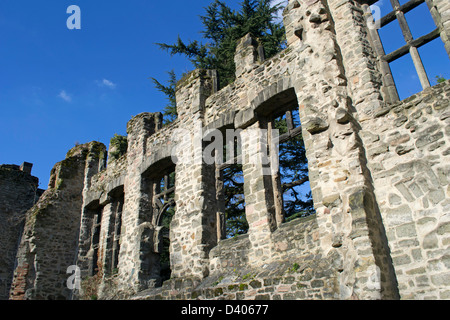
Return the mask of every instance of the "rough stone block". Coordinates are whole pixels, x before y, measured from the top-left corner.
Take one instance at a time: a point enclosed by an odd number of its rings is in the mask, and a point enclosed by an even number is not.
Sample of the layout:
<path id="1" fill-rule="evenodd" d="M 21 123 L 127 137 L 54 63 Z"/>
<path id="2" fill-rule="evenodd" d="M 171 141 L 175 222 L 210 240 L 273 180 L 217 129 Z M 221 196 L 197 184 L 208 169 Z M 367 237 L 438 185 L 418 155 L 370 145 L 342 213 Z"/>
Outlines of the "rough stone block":
<path id="1" fill-rule="evenodd" d="M 329 126 L 327 122 L 321 118 L 317 117 L 308 117 L 303 125 L 306 130 L 312 134 L 316 134 L 321 132 L 327 130 Z"/>

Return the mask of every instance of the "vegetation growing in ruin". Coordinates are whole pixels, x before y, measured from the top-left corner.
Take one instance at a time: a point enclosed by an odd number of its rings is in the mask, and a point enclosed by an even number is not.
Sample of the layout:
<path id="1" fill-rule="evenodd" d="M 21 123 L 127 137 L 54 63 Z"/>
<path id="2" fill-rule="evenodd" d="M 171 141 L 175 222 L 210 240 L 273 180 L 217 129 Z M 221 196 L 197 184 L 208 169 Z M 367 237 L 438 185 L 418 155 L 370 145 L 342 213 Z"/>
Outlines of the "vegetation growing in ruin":
<path id="1" fill-rule="evenodd" d="M 439 75 L 435 77 L 435 80 L 437 84 L 445 82 L 447 80 L 441 75 Z"/>
<path id="2" fill-rule="evenodd" d="M 298 263 L 294 263 L 288 270 L 289 273 L 294 273 L 296 272 L 300 269 L 300 265 Z"/>
<path id="3" fill-rule="evenodd" d="M 179 54 L 185 56 L 192 64 L 194 68 L 217 70 L 219 77 L 219 86 L 224 87 L 235 80 L 235 71 L 234 56 L 238 40 L 250 32 L 263 46 L 266 58 L 270 58 L 282 50 L 285 46 L 285 33 L 283 24 L 275 18 L 280 5 L 272 6 L 271 0 L 243 0 L 239 10 L 233 10 L 222 1 L 214 0 L 205 10 L 205 15 L 200 17 L 204 28 L 201 32 L 206 43 L 201 43 L 197 40 L 186 43 L 179 37 L 175 44 L 158 43 L 159 47 L 173 55 Z M 170 71 L 167 85 L 161 84 L 158 80 L 151 78 L 157 89 L 162 92 L 168 97 L 169 103 L 164 110 L 164 116 L 173 121 L 176 117 L 175 89 L 177 80 L 174 71 Z"/>
<path id="4" fill-rule="evenodd" d="M 192 64 L 194 68 L 207 69 L 214 69 L 218 71 L 220 87 L 224 87 L 235 80 L 235 67 L 234 58 L 238 41 L 249 32 L 264 48 L 266 58 L 270 58 L 285 48 L 285 33 L 283 25 L 275 16 L 279 11 L 279 5 L 273 7 L 270 0 L 243 0 L 238 10 L 233 10 L 222 1 L 214 0 L 205 10 L 205 15 L 200 17 L 203 25 L 202 34 L 206 44 L 197 41 L 185 42 L 179 37 L 175 44 L 158 43 L 159 47 L 172 55 L 179 54 L 186 57 Z M 311 192 L 305 194 L 305 187 L 308 180 L 308 168 L 302 134 L 280 144 L 280 173 L 282 177 L 281 185 L 283 198 L 283 210 L 286 221 L 314 213 Z M 245 202 L 242 166 L 237 164 L 230 166 L 223 170 L 223 188 L 225 205 L 226 233 L 227 238 L 246 233 L 249 227 L 245 214 Z M 169 103 L 164 110 L 164 120 L 165 124 L 172 122 L 177 118 L 176 102 L 176 92 L 177 78 L 174 70 L 168 72 L 169 79 L 166 85 L 151 77 L 157 89 L 166 95 Z M 276 121 L 275 126 L 283 135 L 287 130 L 286 123 L 282 121 Z"/>
<path id="5" fill-rule="evenodd" d="M 82 292 L 81 299 L 84 300 L 97 300 L 98 298 L 98 291 L 100 284 L 102 280 L 102 274 L 99 272 L 93 276 L 84 278 L 82 282 L 81 281 Z"/>
<path id="6" fill-rule="evenodd" d="M 113 159 L 117 159 L 127 152 L 128 145 L 127 138 L 126 136 L 122 136 L 117 134 L 116 133 L 112 139 L 111 137 L 110 143 L 112 150 L 110 153 L 110 155 Z"/>
<path id="7" fill-rule="evenodd" d="M 99 288 L 103 278 L 104 273 L 103 270 L 103 266 L 99 259 L 96 265 L 96 272 L 94 275 L 85 277 L 81 282 L 81 286 L 80 297 L 83 300 L 97 300 L 98 298 L 98 294 Z"/>
<path id="8" fill-rule="evenodd" d="M 168 85 L 166 86 L 162 84 L 158 81 L 152 77 L 152 80 L 155 85 L 157 89 L 165 94 L 169 102 L 166 106 L 163 111 L 164 119 L 164 125 L 172 122 L 178 117 L 176 106 L 176 101 L 175 90 L 177 82 L 175 71 L 172 70 L 168 72 L 169 76 Z"/>

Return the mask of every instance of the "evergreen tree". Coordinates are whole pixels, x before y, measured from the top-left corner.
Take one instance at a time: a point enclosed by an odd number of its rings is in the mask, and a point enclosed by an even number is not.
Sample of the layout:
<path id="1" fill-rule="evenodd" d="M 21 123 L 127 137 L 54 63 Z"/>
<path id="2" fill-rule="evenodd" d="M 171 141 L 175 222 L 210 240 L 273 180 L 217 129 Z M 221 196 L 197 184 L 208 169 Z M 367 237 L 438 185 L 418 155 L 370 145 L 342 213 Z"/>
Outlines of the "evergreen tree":
<path id="1" fill-rule="evenodd" d="M 180 54 L 188 58 L 194 68 L 211 69 L 217 70 L 219 75 L 220 87 L 224 87 L 235 80 L 235 73 L 234 56 L 238 40 L 248 33 L 250 33 L 261 42 L 268 58 L 274 55 L 283 49 L 285 44 L 285 37 L 284 28 L 281 22 L 277 22 L 275 18 L 280 6 L 272 6 L 270 0 L 243 0 L 239 11 L 233 10 L 222 1 L 216 0 L 205 8 L 206 14 L 200 18 L 204 27 L 202 32 L 206 45 L 196 40 L 186 44 L 179 36 L 175 44 L 158 43 L 160 48 L 167 51 L 172 55 Z M 167 86 L 162 85 L 156 79 L 152 79 L 158 89 L 169 97 L 170 102 L 169 107 L 171 115 L 175 114 L 173 101 L 176 81 L 173 72 Z"/>
<path id="2" fill-rule="evenodd" d="M 223 170 L 224 195 L 226 227 L 226 236 L 231 237 L 239 234 L 243 234 L 247 232 L 249 227 L 245 214 L 245 208 L 244 185 L 242 167 L 240 164 L 235 164 Z"/>
<path id="3" fill-rule="evenodd" d="M 204 28 L 201 32 L 205 41 L 205 45 L 197 40 L 186 43 L 179 36 L 175 44 L 158 43 L 159 47 L 172 55 L 182 54 L 192 63 L 193 68 L 214 69 L 218 71 L 220 81 L 219 86 L 223 87 L 234 81 L 235 77 L 234 57 L 238 40 L 249 33 L 261 43 L 264 48 L 266 58 L 270 58 L 282 50 L 285 46 L 285 33 L 283 25 L 275 17 L 281 6 L 271 6 L 271 0 L 243 0 L 238 10 L 233 10 L 221 0 L 214 0 L 205 10 L 205 15 L 200 17 Z M 284 178 L 281 184 L 284 202 L 284 209 L 286 220 L 290 220 L 296 217 L 310 214 L 314 212 L 311 194 L 302 194 L 302 187 L 308 180 L 308 171 L 303 140 L 301 134 L 294 138 L 281 144 L 279 156 L 280 172 Z M 242 166 L 237 164 L 229 167 L 223 172 L 223 178 L 227 225 L 226 229 L 227 237 L 247 232 L 248 226 L 245 216 L 245 202 L 243 186 Z M 173 121 L 177 115 L 176 111 L 175 90 L 177 80 L 174 71 L 170 71 L 168 84 L 164 85 L 152 77 L 155 87 L 167 96 L 169 103 L 163 111 L 167 122 Z M 280 130 L 280 135 L 287 130 L 286 124 L 281 121 L 276 123 L 276 128 Z"/>
<path id="4" fill-rule="evenodd" d="M 164 119 L 165 124 L 172 122 L 177 118 L 176 100 L 175 93 L 175 89 L 177 81 L 175 72 L 172 70 L 168 72 L 169 78 L 168 85 L 166 86 L 162 84 L 154 78 L 150 78 L 153 82 L 158 90 L 164 93 L 169 101 L 169 104 L 165 107 L 163 111 Z"/>

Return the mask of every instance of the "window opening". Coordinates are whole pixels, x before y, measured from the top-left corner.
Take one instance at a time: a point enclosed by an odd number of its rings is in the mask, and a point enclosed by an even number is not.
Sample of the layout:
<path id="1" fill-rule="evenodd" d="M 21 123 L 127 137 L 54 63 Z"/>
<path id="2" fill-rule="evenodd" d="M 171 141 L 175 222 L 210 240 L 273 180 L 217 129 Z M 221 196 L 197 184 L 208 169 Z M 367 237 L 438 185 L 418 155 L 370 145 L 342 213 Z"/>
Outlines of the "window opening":
<path id="1" fill-rule="evenodd" d="M 395 81 L 397 88 L 400 97 L 407 97 L 417 93 L 423 90 L 412 60 L 409 55 L 405 55 L 395 60 L 390 63 L 390 68 L 394 79 L 402 79 L 408 85 L 403 85 Z"/>
<path id="2" fill-rule="evenodd" d="M 162 283 L 163 281 L 170 279 L 171 274 L 170 261 L 170 224 L 175 212 L 175 171 L 173 170 L 163 175 L 162 178 L 155 180 L 153 188 L 155 189 L 153 198 L 154 212 L 156 212 L 156 224 L 158 232 L 157 237 L 157 253 L 159 253 L 160 265 L 160 275 Z"/>
<path id="3" fill-rule="evenodd" d="M 112 253 L 111 255 L 112 259 L 111 268 L 111 273 L 115 275 L 118 271 L 118 264 L 120 248 L 121 227 L 122 223 L 122 215 L 124 203 L 124 195 L 123 193 L 116 199 L 115 206 L 116 204 L 115 211 L 114 228 L 112 237 L 113 237 Z"/>
<path id="4" fill-rule="evenodd" d="M 404 38 L 399 24 L 397 20 L 394 20 L 378 30 L 378 33 L 382 43 L 383 49 L 384 47 L 384 52 L 389 53 L 394 51 L 400 47 L 406 45 L 406 42 Z"/>
<path id="5" fill-rule="evenodd" d="M 101 223 L 102 217 L 103 207 L 100 207 L 94 216 L 92 230 L 91 249 L 93 250 L 93 254 L 90 269 L 90 275 L 92 276 L 96 275 L 99 271 L 99 266 L 100 268 L 98 261 L 99 256 L 98 254 L 99 250 L 99 246 L 101 227 Z"/>
<path id="6" fill-rule="evenodd" d="M 243 175 L 242 164 L 231 164 L 221 169 L 221 176 L 223 183 L 223 187 L 225 207 L 225 218 L 226 238 L 229 238 L 238 235 L 247 233 L 249 226 L 245 214 L 244 180 Z"/>
<path id="7" fill-rule="evenodd" d="M 431 85 L 435 85 L 439 83 L 439 79 L 450 79 L 450 61 L 446 52 L 443 42 L 439 38 L 430 42 L 425 46 L 423 46 L 418 49 L 419 53 L 423 58 L 423 62 L 428 75 L 430 79 Z M 435 63 L 435 61 L 439 61 L 439 63 Z"/>
<path id="8" fill-rule="evenodd" d="M 433 20 L 430 12 L 425 2 L 424 2 L 412 10 L 405 13 L 405 18 L 408 23 L 412 36 L 415 39 L 419 38 L 433 31 L 436 27 L 436 26 Z"/>
<path id="9" fill-rule="evenodd" d="M 279 129 L 278 162 L 278 176 L 273 177 L 275 207 L 276 211 L 277 221 L 282 222 L 290 221 L 296 218 L 308 216 L 314 213 L 313 201 L 309 184 L 308 167 L 305 148 L 302 136 L 300 118 L 297 104 L 293 103 L 280 113 L 274 114 L 268 124 L 268 129 Z"/>
<path id="10" fill-rule="evenodd" d="M 426 72 L 423 61 L 418 49 L 428 44 L 434 40 L 440 37 L 440 32 L 433 19 L 430 19 L 430 14 L 424 0 L 413 0 L 409 1 L 389 0 L 393 10 L 385 15 L 378 21 L 381 29 L 376 32 L 371 32 L 375 43 L 381 42 L 381 46 L 375 45 L 376 50 L 381 59 L 382 64 L 387 63 L 388 65 L 382 68 L 389 70 L 393 62 L 407 55 L 412 59 L 413 65 L 422 90 L 430 87 L 430 77 L 433 78 L 437 75 L 431 75 Z M 389 90 L 389 101 L 394 102 L 403 99 L 416 92 L 416 90 L 411 90 L 411 76 L 401 77 L 405 72 L 398 70 L 394 71 L 397 75 L 393 76 L 396 90 Z M 404 42 L 396 41 L 389 32 L 385 32 L 382 28 L 392 28 L 394 22 L 399 24 Z M 374 4 L 380 7 L 385 6 L 384 2 L 379 1 Z M 389 86 L 389 75 L 385 75 L 386 86 Z M 424 11 L 429 12 L 424 20 Z M 448 55 L 447 59 L 443 59 L 444 63 L 448 63 Z M 392 44 L 397 44 L 396 48 L 392 47 Z M 437 60 L 432 57 L 432 61 Z M 391 76 L 394 72 L 390 71 Z M 443 51 L 441 47 L 439 51 Z"/>
<path id="11" fill-rule="evenodd" d="M 223 147 L 222 158 L 217 159 L 216 166 L 216 189 L 218 204 L 218 215 L 217 219 L 218 227 L 218 239 L 224 239 L 247 233 L 249 226 L 246 218 L 245 211 L 244 181 L 241 157 L 241 141 L 239 131 L 230 129 L 222 131 L 223 143 Z"/>

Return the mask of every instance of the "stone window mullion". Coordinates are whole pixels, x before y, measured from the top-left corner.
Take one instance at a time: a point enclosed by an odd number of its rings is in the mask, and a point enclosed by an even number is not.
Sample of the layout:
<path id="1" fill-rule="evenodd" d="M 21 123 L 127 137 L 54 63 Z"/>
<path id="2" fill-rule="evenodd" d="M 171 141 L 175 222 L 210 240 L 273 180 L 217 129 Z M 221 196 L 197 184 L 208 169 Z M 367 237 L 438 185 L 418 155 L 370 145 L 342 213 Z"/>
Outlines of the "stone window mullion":
<path id="1" fill-rule="evenodd" d="M 398 21 L 402 34 L 406 44 L 390 53 L 386 54 L 384 50 L 380 37 L 376 29 L 369 27 L 369 32 L 371 36 L 375 51 L 380 60 L 380 68 L 383 75 L 383 80 L 385 88 L 387 92 L 387 102 L 392 103 L 399 101 L 399 96 L 393 80 L 392 73 L 389 64 L 394 61 L 409 53 L 411 57 L 422 88 L 423 90 L 431 86 L 423 63 L 419 53 L 418 48 L 434 40 L 440 36 L 442 31 L 440 27 L 437 27 L 432 31 L 416 39 L 414 39 L 407 21 L 405 17 L 406 13 L 412 10 L 425 2 L 429 9 L 432 8 L 430 0 L 412 0 L 402 5 L 396 0 L 390 0 L 393 11 L 385 15 L 378 21 L 380 28 L 382 28 L 395 20 Z M 435 14 L 430 10 L 431 14 L 436 25 L 439 25 Z M 366 3 L 365 10 L 371 12 Z"/>
<path id="2" fill-rule="evenodd" d="M 409 45 L 409 53 L 410 53 L 421 83 L 423 89 L 430 87 L 430 84 L 424 68 L 423 64 L 416 46 L 412 43 L 413 39 L 410 29 L 404 15 L 403 11 L 400 10 L 400 5 L 398 0 L 390 0 L 393 8 L 396 13 L 396 17 L 399 22 L 402 33 L 407 45 Z"/>

